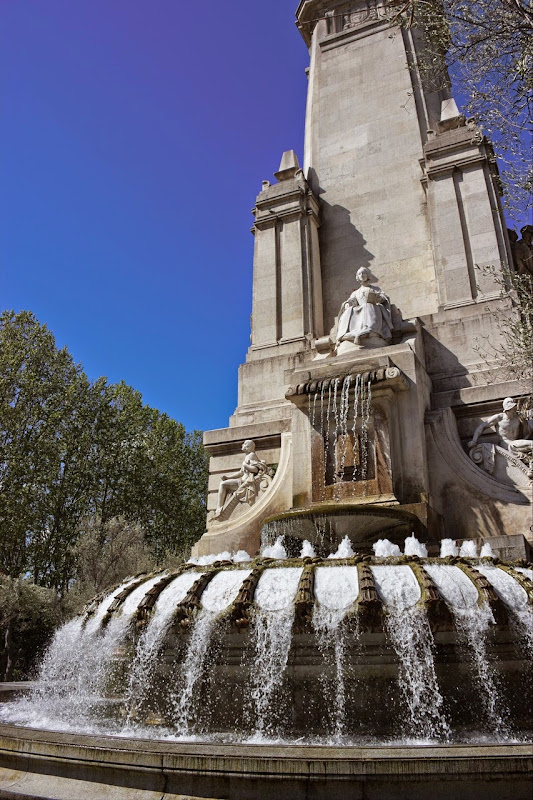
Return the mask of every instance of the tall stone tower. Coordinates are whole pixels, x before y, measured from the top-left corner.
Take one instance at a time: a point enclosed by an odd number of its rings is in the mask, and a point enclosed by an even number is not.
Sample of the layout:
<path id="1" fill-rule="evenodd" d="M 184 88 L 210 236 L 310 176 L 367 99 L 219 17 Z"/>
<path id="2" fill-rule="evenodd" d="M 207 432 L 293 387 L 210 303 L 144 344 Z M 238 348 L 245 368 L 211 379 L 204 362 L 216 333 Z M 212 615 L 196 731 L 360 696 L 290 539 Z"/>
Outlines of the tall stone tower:
<path id="1" fill-rule="evenodd" d="M 496 346 L 499 334 L 495 316 L 500 291 L 483 267 L 507 263 L 508 243 L 498 195 L 497 167 L 489 141 L 461 115 L 447 87 L 432 85 L 432 76 L 418 67 L 424 48 L 423 33 L 391 25 L 389 3 L 384 0 L 301 0 L 296 13 L 297 24 L 310 53 L 309 79 L 303 168 L 292 150 L 284 153 L 273 184 L 265 180 L 254 207 L 254 267 L 251 343 L 245 363 L 239 369 L 239 403 L 228 428 L 205 433 L 205 443 L 211 457 L 207 531 L 194 550 L 201 554 L 240 549 L 257 550 L 261 525 L 272 516 L 327 508 L 372 517 L 371 510 L 395 509 L 403 514 L 397 535 L 411 525 L 431 542 L 443 537 L 489 539 L 505 555 L 523 553 L 529 533 L 532 488 L 526 460 L 502 446 L 497 426 L 487 427 L 488 441 L 473 435 L 483 422 L 502 410 L 502 399 L 523 392 L 479 352 L 487 341 Z M 368 541 L 387 525 L 379 518 L 355 538 Z M 371 410 L 361 411 L 371 392 Z"/>

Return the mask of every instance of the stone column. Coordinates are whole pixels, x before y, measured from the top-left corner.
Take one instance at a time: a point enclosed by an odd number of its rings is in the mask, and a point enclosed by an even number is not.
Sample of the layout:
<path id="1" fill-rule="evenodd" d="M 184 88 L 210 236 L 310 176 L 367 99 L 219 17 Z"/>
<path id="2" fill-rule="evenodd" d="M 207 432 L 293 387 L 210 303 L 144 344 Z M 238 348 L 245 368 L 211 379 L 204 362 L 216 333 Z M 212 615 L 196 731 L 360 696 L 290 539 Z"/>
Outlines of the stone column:
<path id="1" fill-rule="evenodd" d="M 274 347 L 281 353 L 284 345 L 296 342 L 309 342 L 323 334 L 322 307 L 322 293 L 318 237 L 318 202 L 305 180 L 294 151 L 287 151 L 283 156 L 279 171 L 275 175 L 279 182 L 272 185 L 265 181 L 263 190 L 256 199 L 254 233 L 255 241 L 251 351 Z"/>
<path id="2" fill-rule="evenodd" d="M 499 289 L 490 275 L 483 272 L 484 266 L 497 268 L 508 262 L 504 230 L 497 189 L 497 173 L 494 156 L 491 146 L 476 127 L 467 125 L 452 100 L 454 110 L 452 114 L 443 111 L 441 121 L 425 146 L 425 176 L 440 306 L 446 308 L 464 305 L 499 296 Z"/>

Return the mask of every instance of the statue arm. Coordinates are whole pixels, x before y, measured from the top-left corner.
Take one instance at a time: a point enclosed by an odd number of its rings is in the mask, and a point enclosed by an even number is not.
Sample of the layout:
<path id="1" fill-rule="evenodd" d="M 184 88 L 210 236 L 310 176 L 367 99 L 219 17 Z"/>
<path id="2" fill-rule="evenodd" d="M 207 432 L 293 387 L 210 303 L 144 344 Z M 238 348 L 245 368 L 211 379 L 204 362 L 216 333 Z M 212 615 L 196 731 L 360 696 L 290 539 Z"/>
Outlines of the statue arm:
<path id="1" fill-rule="evenodd" d="M 500 413 L 491 417 L 485 422 L 481 423 L 476 429 L 473 436 L 472 440 L 468 444 L 469 450 L 476 446 L 479 438 L 486 429 L 495 425 L 501 420 L 502 416 Z"/>

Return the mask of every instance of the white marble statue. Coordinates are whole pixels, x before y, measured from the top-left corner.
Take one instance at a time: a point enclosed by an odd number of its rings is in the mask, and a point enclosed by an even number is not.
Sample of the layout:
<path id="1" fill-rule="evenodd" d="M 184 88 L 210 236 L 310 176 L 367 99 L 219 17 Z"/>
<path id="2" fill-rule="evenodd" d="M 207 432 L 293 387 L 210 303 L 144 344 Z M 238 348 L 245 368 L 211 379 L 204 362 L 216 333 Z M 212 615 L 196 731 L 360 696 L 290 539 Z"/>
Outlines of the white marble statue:
<path id="1" fill-rule="evenodd" d="M 502 412 L 491 417 L 476 428 L 472 439 L 468 445 L 470 450 L 476 446 L 480 435 L 488 428 L 494 426 L 500 437 L 500 446 L 518 457 L 520 454 L 529 455 L 533 454 L 533 442 L 530 437 L 533 433 L 530 420 L 527 426 L 519 417 L 517 411 L 517 403 L 510 397 L 504 399 Z M 527 438 L 524 438 L 524 428 L 526 428 L 525 434 Z"/>
<path id="2" fill-rule="evenodd" d="M 223 475 L 219 488 L 217 506 L 213 519 L 219 518 L 227 508 L 229 495 L 249 503 L 253 501 L 259 492 L 259 480 L 267 474 L 267 464 L 257 457 L 255 450 L 255 443 L 251 440 L 245 440 L 242 446 L 242 451 L 246 453 L 240 470 L 232 477 Z"/>
<path id="3" fill-rule="evenodd" d="M 498 471 L 496 459 L 504 456 L 511 469 L 520 468 L 530 480 L 533 476 L 533 420 L 524 421 L 518 415 L 516 402 L 510 397 L 504 399 L 502 412 L 491 417 L 476 428 L 472 439 L 468 444 L 470 455 L 473 461 L 490 474 L 495 475 Z M 479 437 L 490 427 L 494 427 L 501 438 L 496 446 L 488 443 L 478 444 Z"/>
<path id="4" fill-rule="evenodd" d="M 339 313 L 336 336 L 337 352 L 342 342 L 349 342 L 356 346 L 363 347 L 377 347 L 386 345 L 392 338 L 392 322 L 389 299 L 379 287 L 370 284 L 370 273 L 367 268 L 363 267 L 358 270 L 356 276 L 360 285 L 342 305 Z"/>

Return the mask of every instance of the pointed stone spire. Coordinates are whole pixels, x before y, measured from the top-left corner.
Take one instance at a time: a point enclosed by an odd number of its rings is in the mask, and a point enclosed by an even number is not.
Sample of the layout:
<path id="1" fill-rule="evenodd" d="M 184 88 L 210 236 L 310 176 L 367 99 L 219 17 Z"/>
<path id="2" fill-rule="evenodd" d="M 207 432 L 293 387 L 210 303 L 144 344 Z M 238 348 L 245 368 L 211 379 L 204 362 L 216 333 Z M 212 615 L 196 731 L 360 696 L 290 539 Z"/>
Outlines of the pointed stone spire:
<path id="1" fill-rule="evenodd" d="M 439 126 L 440 130 L 447 130 L 453 128 L 460 127 L 465 124 L 465 117 L 460 113 L 455 99 L 452 97 L 441 102 L 441 108 L 440 121 Z"/>
<path id="2" fill-rule="evenodd" d="M 296 154 L 294 150 L 284 151 L 281 160 L 279 170 L 274 174 L 277 180 L 281 182 L 290 179 L 294 177 L 296 173 L 300 168 L 299 162 Z"/>

